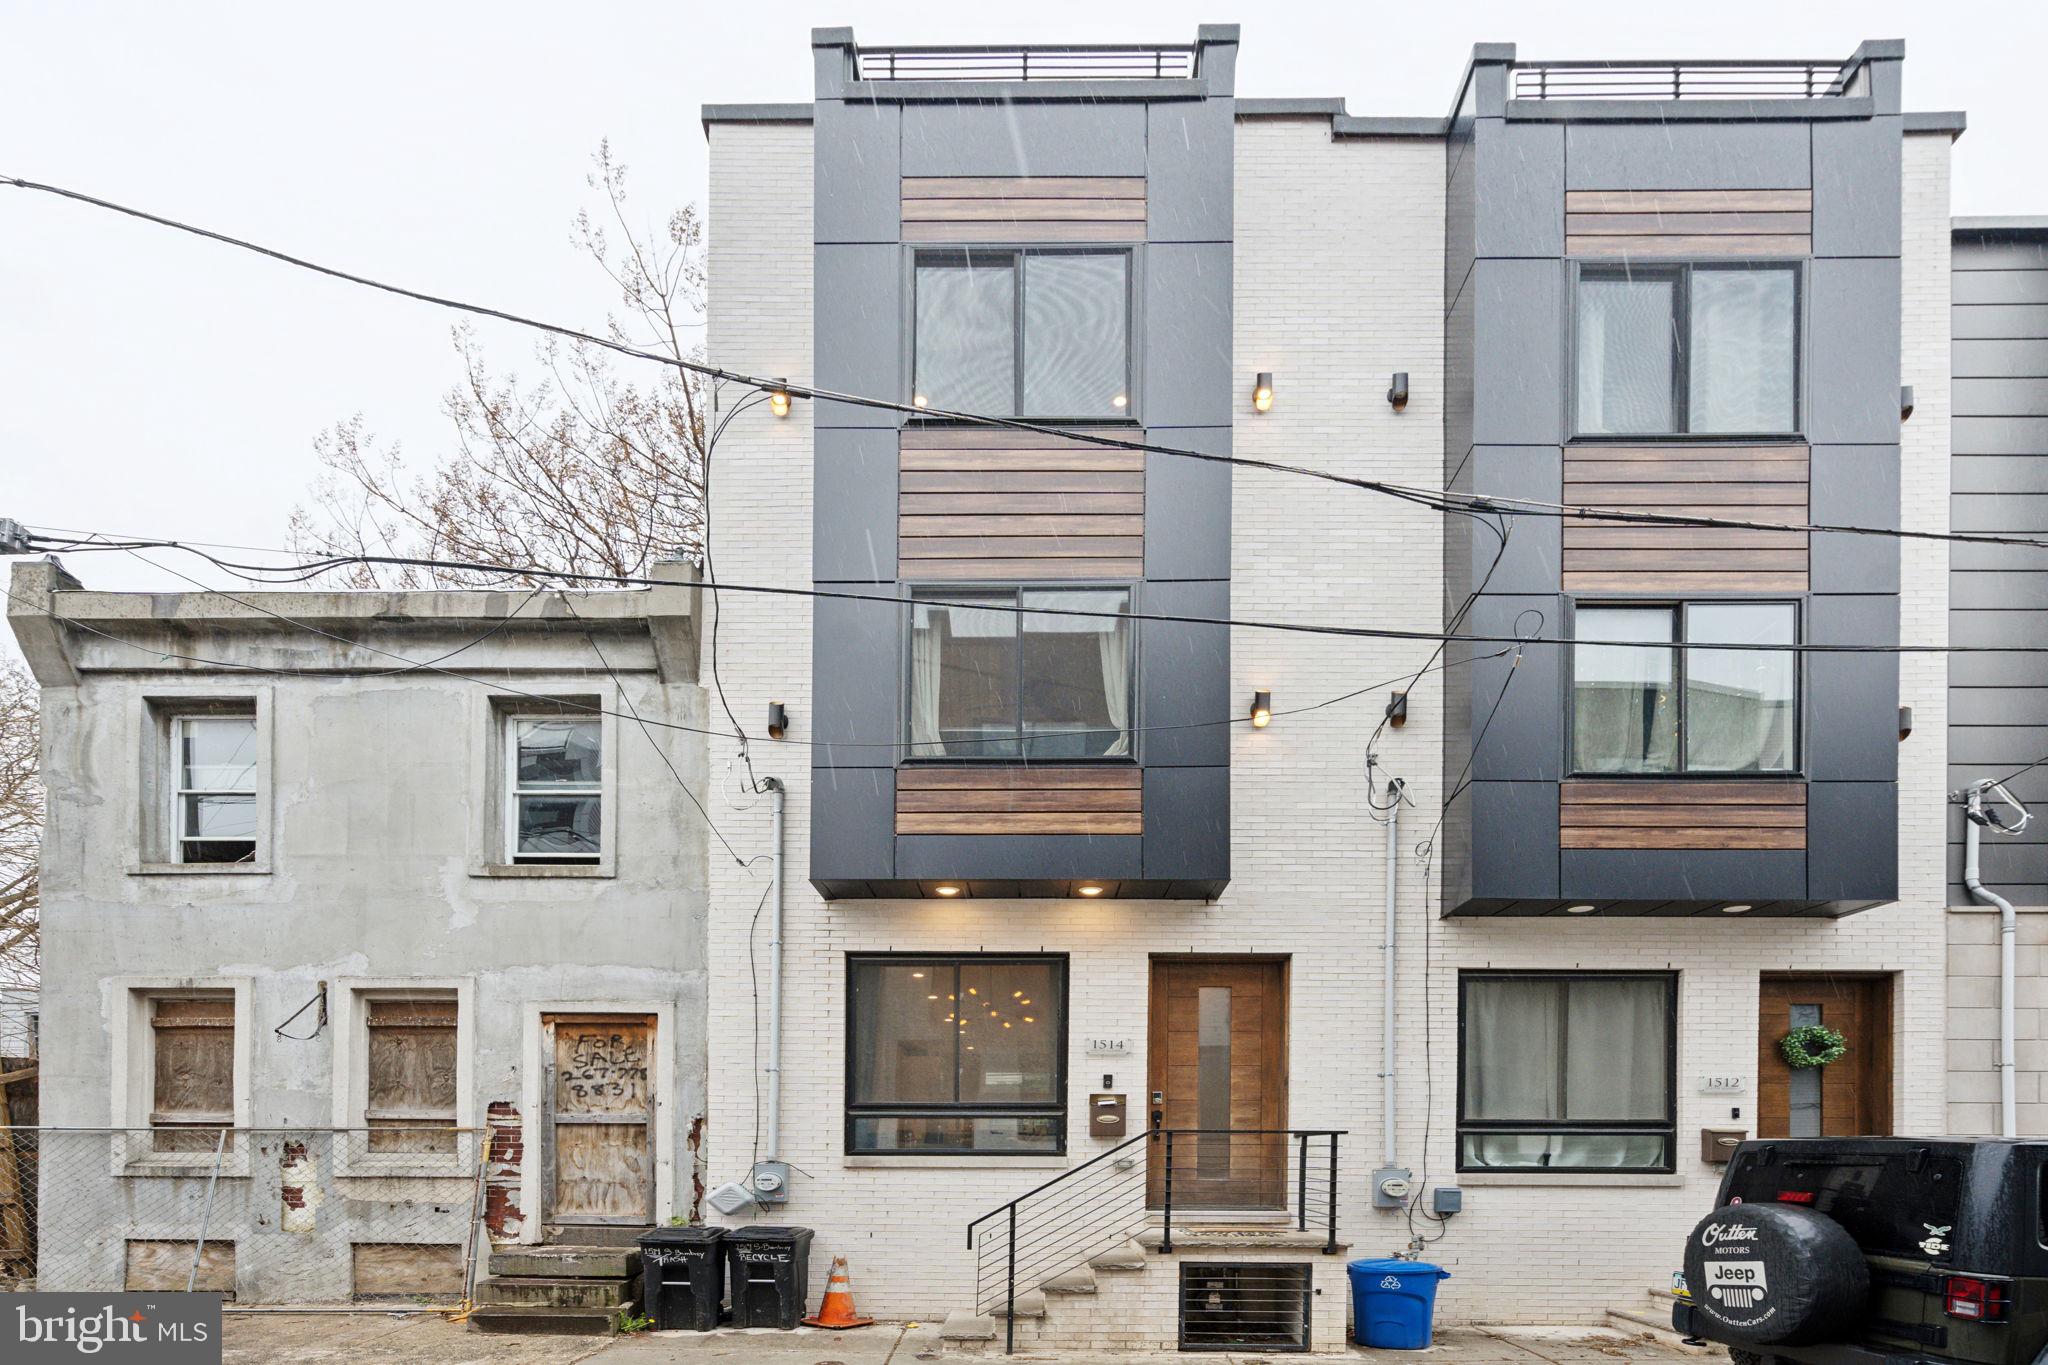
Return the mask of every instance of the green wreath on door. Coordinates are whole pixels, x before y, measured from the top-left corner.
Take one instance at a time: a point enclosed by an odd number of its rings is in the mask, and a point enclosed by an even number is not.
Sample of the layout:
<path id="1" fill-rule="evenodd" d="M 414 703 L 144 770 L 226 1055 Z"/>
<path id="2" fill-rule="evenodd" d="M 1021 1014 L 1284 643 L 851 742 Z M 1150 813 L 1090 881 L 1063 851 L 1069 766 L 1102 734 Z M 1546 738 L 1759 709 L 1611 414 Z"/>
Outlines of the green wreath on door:
<path id="1" fill-rule="evenodd" d="M 1840 1032 L 1821 1024 L 1811 1024 L 1795 1028 L 1782 1037 L 1779 1043 L 1780 1054 L 1790 1067 L 1797 1070 L 1825 1067 L 1843 1058 L 1849 1050 L 1846 1040 Z"/>

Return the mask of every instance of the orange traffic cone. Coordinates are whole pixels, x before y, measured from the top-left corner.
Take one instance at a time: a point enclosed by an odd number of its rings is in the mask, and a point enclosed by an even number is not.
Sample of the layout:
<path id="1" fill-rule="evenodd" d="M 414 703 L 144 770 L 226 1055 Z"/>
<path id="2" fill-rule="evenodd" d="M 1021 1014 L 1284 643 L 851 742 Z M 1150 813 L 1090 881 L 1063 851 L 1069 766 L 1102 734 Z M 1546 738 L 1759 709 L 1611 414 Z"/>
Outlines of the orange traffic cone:
<path id="1" fill-rule="evenodd" d="M 846 1257 L 842 1255 L 835 1255 L 831 1264 L 826 1291 L 817 1314 L 802 1319 L 804 1325 L 837 1330 L 870 1325 L 875 1320 L 857 1315 L 854 1307 Z"/>

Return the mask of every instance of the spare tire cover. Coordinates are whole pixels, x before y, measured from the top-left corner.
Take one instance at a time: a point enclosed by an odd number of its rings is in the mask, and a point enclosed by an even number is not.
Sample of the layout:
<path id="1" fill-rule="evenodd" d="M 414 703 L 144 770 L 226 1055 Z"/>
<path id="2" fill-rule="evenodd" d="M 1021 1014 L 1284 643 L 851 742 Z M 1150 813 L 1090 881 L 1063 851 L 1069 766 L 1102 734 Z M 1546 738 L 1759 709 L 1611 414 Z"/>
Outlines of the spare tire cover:
<path id="1" fill-rule="evenodd" d="M 1781 1204 L 1736 1204 L 1722 1207 L 1697 1224 L 1685 1248 L 1684 1271 L 1695 1311 L 1695 1328 L 1702 1335 L 1721 1342 L 1748 1345 L 1796 1344 L 1827 1340 L 1848 1333 L 1865 1315 L 1869 1286 L 1868 1270 L 1859 1246 L 1839 1223 L 1812 1210 Z"/>

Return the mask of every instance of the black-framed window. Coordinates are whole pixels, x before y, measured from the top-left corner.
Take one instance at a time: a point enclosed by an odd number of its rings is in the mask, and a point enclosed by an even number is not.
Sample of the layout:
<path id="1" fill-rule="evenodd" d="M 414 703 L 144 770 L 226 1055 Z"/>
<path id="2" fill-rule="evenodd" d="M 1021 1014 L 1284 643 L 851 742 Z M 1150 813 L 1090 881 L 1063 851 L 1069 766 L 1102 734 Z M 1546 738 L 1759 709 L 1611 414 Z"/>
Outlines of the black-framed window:
<path id="1" fill-rule="evenodd" d="M 1057 1154 L 1065 1152 L 1067 960 L 1059 955 L 890 955 L 850 956 L 847 1038 L 846 1152 L 853 1154 Z"/>
<path id="2" fill-rule="evenodd" d="M 1799 667 L 1796 649 L 1715 649 L 1699 645 L 1792 646 L 1798 642 L 1798 607 L 1793 602 L 1730 600 L 1692 603 L 1578 605 L 1573 614 L 1572 768 L 1575 772 L 1604 774 L 1783 773 L 1796 771 L 1799 763 Z"/>
<path id="3" fill-rule="evenodd" d="M 907 681 L 908 753 L 913 758 L 1031 759 L 1059 761 L 1130 758 L 1135 662 L 1133 622 L 1127 619 L 1133 596 L 1127 587 L 998 588 L 919 593 L 913 608 Z"/>
<path id="4" fill-rule="evenodd" d="M 1460 976 L 1459 1170 L 1672 1171 L 1675 1167 L 1676 975 L 1668 973 L 1465 973 Z"/>
<path id="5" fill-rule="evenodd" d="M 915 257 L 912 393 L 915 406 L 998 416 L 1114 420 L 1132 417 L 1132 254 L 1129 250 L 972 248 L 917 252 Z"/>
<path id="6" fill-rule="evenodd" d="M 1584 266 L 1577 275 L 1575 310 L 1575 433 L 1593 437 L 1692 435 L 1735 436 L 1793 435 L 1800 430 L 1799 353 L 1801 272 L 1797 263 L 1756 263 Z"/>

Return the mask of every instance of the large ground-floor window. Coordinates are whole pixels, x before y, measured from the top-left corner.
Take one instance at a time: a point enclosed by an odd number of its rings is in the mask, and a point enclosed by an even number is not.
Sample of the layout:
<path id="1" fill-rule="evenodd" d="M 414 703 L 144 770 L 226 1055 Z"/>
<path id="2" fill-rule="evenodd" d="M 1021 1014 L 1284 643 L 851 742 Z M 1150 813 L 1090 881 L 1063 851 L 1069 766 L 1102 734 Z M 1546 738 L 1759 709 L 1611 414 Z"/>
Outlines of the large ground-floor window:
<path id="1" fill-rule="evenodd" d="M 1459 1169 L 1464 1170 L 1672 1171 L 1674 1167 L 1676 978 L 1674 974 L 1466 972 L 1460 977 L 1460 1046 Z"/>
<path id="2" fill-rule="evenodd" d="M 951 955 L 853 955 L 849 960 L 846 1150 L 853 1154 L 1062 1153 L 1065 1146 L 1065 1081 L 1066 959 L 1058 956 Z"/>

